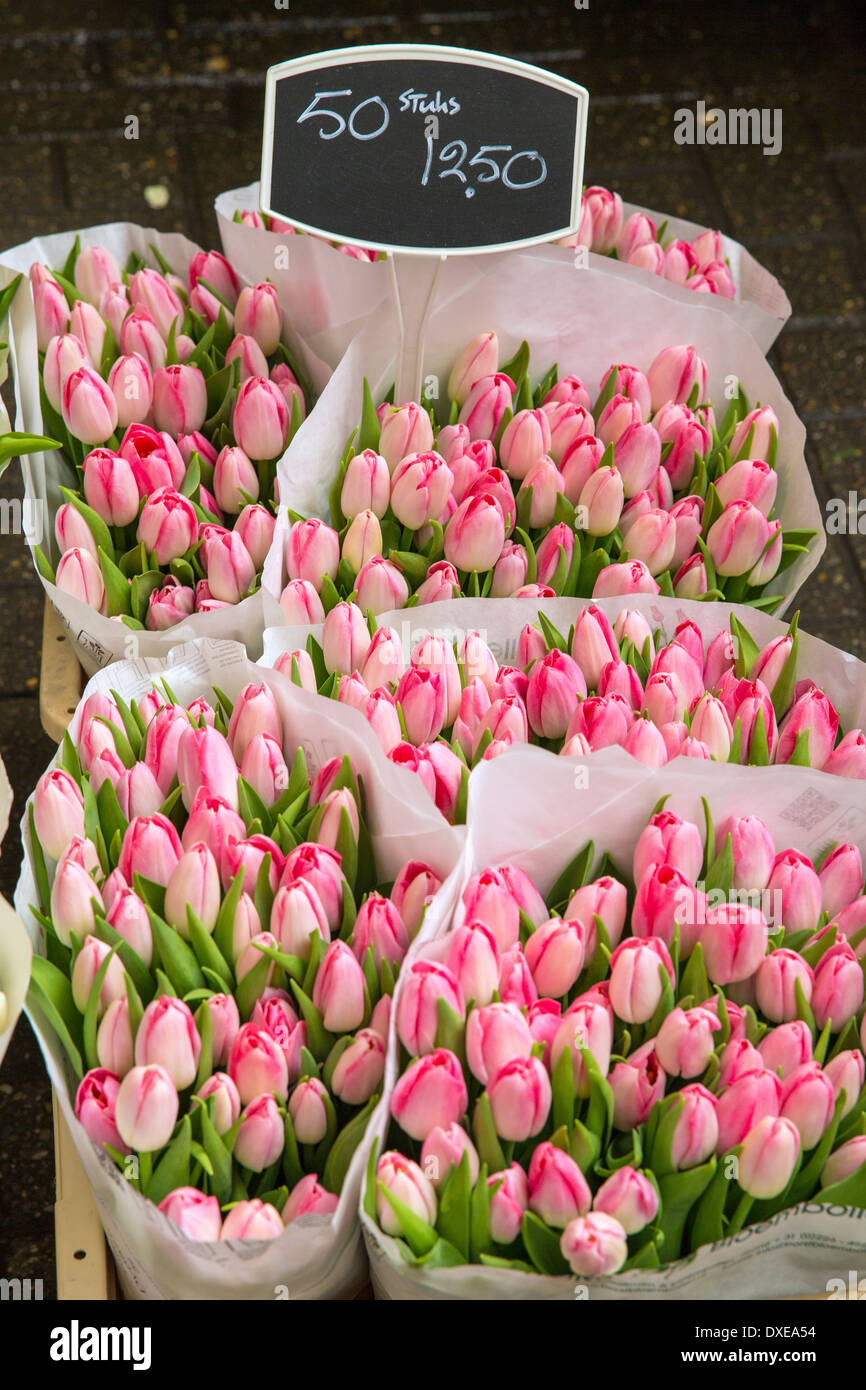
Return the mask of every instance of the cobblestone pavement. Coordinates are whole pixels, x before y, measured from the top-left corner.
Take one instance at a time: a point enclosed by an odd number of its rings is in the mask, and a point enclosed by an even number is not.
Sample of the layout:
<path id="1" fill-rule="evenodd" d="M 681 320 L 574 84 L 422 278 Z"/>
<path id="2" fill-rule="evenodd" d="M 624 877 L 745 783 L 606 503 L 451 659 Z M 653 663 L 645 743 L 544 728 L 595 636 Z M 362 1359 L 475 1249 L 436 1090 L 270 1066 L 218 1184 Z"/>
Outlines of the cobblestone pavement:
<path id="1" fill-rule="evenodd" d="M 43 233 L 122 218 L 183 231 L 203 245 L 219 245 L 212 205 L 216 192 L 255 180 L 259 169 L 264 70 L 275 61 L 346 45 L 404 41 L 453 44 L 516 56 L 580 81 L 591 91 L 586 178 L 619 189 L 627 199 L 719 227 L 740 239 L 784 283 L 794 315 L 770 357 L 808 430 L 808 460 L 819 499 L 866 493 L 864 369 L 866 362 L 866 141 L 863 11 L 840 0 L 802 5 L 744 0 L 704 7 L 673 0 L 655 7 L 616 0 L 592 0 L 581 10 L 569 0 L 545 0 L 532 6 L 485 0 L 365 0 L 230 3 L 226 0 L 154 0 L 134 6 L 109 0 L 43 0 L 37 5 L 4 0 L 0 19 L 0 247 Z M 0 1077 L 0 1272 L 44 1279 L 46 1296 L 53 1291 L 53 1158 L 49 1091 L 32 1034 L 22 1022 Z M 10 898 L 18 872 L 17 824 L 25 798 L 53 751 L 38 722 L 38 683 L 42 596 L 20 536 L 0 536 L 0 642 L 0 749 L 16 792 L 12 824 L 0 865 L 0 891 Z M 826 556 L 801 599 L 802 626 L 865 658 L 866 535 L 830 536 Z M 673 142 L 674 110 L 701 97 L 709 105 L 782 108 L 783 151 L 767 158 L 758 147 L 680 147 Z M 169 193 L 164 209 L 154 212 L 145 200 L 144 188 L 159 184 Z M 21 495 L 17 465 L 0 482 L 0 496 Z M 123 138 L 128 114 L 139 117 L 139 141 Z"/>

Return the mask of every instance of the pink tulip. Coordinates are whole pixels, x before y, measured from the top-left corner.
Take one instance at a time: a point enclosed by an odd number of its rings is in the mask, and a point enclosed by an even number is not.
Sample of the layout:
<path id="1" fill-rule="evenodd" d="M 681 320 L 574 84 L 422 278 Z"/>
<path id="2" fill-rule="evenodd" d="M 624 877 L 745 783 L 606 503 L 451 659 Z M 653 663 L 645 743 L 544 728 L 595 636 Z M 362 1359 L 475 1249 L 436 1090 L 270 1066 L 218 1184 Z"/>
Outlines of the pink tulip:
<path id="1" fill-rule="evenodd" d="M 239 333 L 251 336 L 257 343 L 264 354 L 268 356 L 277 350 L 282 336 L 282 317 L 278 294 L 274 285 L 268 281 L 240 289 L 234 309 L 234 321 Z"/>
<path id="2" fill-rule="evenodd" d="M 167 884 L 165 898 L 165 920 L 176 929 L 181 936 L 188 940 L 187 908 L 191 909 L 205 930 L 210 933 L 214 931 L 221 903 L 220 880 L 217 863 L 210 849 L 205 844 L 196 844 L 182 855 Z"/>
<path id="3" fill-rule="evenodd" d="M 434 1187 L 422 1168 L 412 1160 L 395 1151 L 386 1151 L 378 1161 L 376 1174 L 377 1180 L 376 1213 L 378 1222 L 385 1233 L 394 1236 L 402 1236 L 402 1226 L 391 1205 L 378 1184 L 382 1186 L 421 1219 L 431 1225 L 435 1223 L 437 1211 L 437 1202 Z"/>
<path id="4" fill-rule="evenodd" d="M 83 299 L 97 307 L 105 290 L 121 281 L 121 272 L 113 255 L 106 248 L 98 246 L 88 246 L 82 248 L 75 261 L 74 274 L 74 282 Z"/>
<path id="5" fill-rule="evenodd" d="M 616 562 L 603 568 L 597 577 L 593 591 L 592 598 L 609 597 L 640 593 L 657 594 L 659 586 L 643 562 L 636 560 L 627 562 Z"/>
<path id="6" fill-rule="evenodd" d="M 233 1043 L 227 1069 L 237 1088 L 242 1103 L 246 1105 L 265 1093 L 274 1093 L 285 1102 L 289 1088 L 288 1069 L 285 1055 L 277 1040 L 270 1033 L 252 1023 L 247 1023 L 240 1028 Z"/>
<path id="7" fill-rule="evenodd" d="M 779 1072 L 784 1080 L 797 1067 L 811 1060 L 813 1054 L 811 1033 L 807 1024 L 798 1020 L 777 1026 L 766 1034 L 758 1046 L 758 1050 L 765 1066 L 774 1073 Z"/>
<path id="8" fill-rule="evenodd" d="M 857 1013 L 862 1005 L 864 993 L 863 973 L 858 959 L 847 943 L 839 942 L 822 956 L 815 970 L 811 1005 L 819 1031 L 829 1022 L 833 1033 L 839 1033 Z"/>
<path id="9" fill-rule="evenodd" d="M 452 368 L 448 383 L 448 396 L 460 405 L 464 404 L 475 382 L 497 371 L 499 351 L 497 336 L 493 331 L 475 336 L 465 347 Z"/>
<path id="10" fill-rule="evenodd" d="M 700 833 L 695 825 L 670 812 L 662 811 L 654 815 L 640 835 L 635 848 L 633 860 L 634 881 L 639 882 L 653 865 L 669 864 L 679 869 L 690 882 L 694 883 L 699 877 L 703 861 L 703 849 Z"/>
<path id="11" fill-rule="evenodd" d="M 414 963 L 403 980 L 396 1007 L 396 1022 L 397 1034 L 409 1053 L 414 1056 L 433 1053 L 438 1022 L 438 999 L 442 998 L 458 1016 L 463 1017 L 465 1010 L 464 996 L 455 972 L 446 964 L 422 960 Z"/>
<path id="12" fill-rule="evenodd" d="M 623 219 L 622 202 L 619 195 L 599 186 L 592 186 L 583 190 L 582 207 L 587 209 L 591 219 L 592 233 L 592 250 L 601 254 L 608 254 L 617 243 Z"/>
<path id="13" fill-rule="evenodd" d="M 775 437 L 777 442 L 780 434 L 780 422 L 771 407 L 760 407 L 749 412 L 737 426 L 733 434 L 729 447 L 732 459 L 737 460 L 747 456 L 744 451 L 748 448 L 748 457 L 766 460 Z"/>
<path id="14" fill-rule="evenodd" d="M 644 940 L 631 938 L 621 943 L 611 956 L 610 977 L 610 1002 L 616 1014 L 626 1023 L 645 1023 L 652 1017 L 662 997 L 659 967 L 663 966 L 674 984 L 673 968 L 665 943 L 656 937 L 649 937 Z"/>
<path id="15" fill-rule="evenodd" d="M 533 931 L 526 944 L 525 955 L 539 995 L 554 998 L 564 998 L 576 982 L 585 963 L 588 932 L 580 921 L 553 918 Z"/>
<path id="16" fill-rule="evenodd" d="M 157 1064 L 167 1072 L 178 1091 L 191 1085 L 196 1075 L 201 1048 L 201 1040 L 190 1009 L 183 1001 L 163 994 L 146 1006 L 135 1037 L 135 1061 L 137 1066 Z"/>
<path id="17" fill-rule="evenodd" d="M 457 981 L 462 999 L 473 999 L 477 1008 L 489 1004 L 497 990 L 499 979 L 499 952 L 493 932 L 482 921 L 468 921 L 463 925 L 450 932 L 447 939 L 448 947 L 444 962 Z"/>
<path id="18" fill-rule="evenodd" d="M 275 1207 L 256 1198 L 251 1200 L 242 1200 L 232 1207 L 225 1217 L 220 1236 L 220 1240 L 258 1240 L 273 1239 L 284 1230 L 283 1219 Z"/>
<path id="19" fill-rule="evenodd" d="M 593 1200 L 593 1211 L 606 1214 L 617 1219 L 627 1234 L 635 1234 L 654 1221 L 658 1213 L 659 1201 L 657 1191 L 649 1179 L 628 1164 L 617 1169 L 599 1188 Z"/>
<path id="20" fill-rule="evenodd" d="M 129 825 L 124 835 L 117 868 L 125 880 L 131 884 L 136 872 L 152 882 L 166 886 L 182 854 L 181 841 L 173 824 L 160 813 L 147 817 L 136 817 Z"/>
<path id="21" fill-rule="evenodd" d="M 33 303 L 37 334 L 37 344 L 40 351 L 45 351 L 53 337 L 65 335 L 69 329 L 70 313 L 64 293 L 59 284 L 50 277 L 32 285 Z"/>
<path id="22" fill-rule="evenodd" d="M 620 1130 L 629 1130 L 644 1122 L 658 1099 L 664 1095 L 666 1076 L 654 1051 L 653 1039 L 622 1062 L 618 1062 L 611 1072 L 609 1078 L 614 1098 L 614 1126 Z"/>
<path id="23" fill-rule="evenodd" d="M 586 1215 L 592 1203 L 592 1194 L 580 1168 L 570 1155 L 548 1141 L 537 1146 L 532 1156 L 528 1172 L 529 1209 L 535 1212 L 547 1225 L 556 1229 L 563 1229 L 577 1217 Z"/>
<path id="24" fill-rule="evenodd" d="M 472 1073 L 484 1086 L 505 1063 L 517 1058 L 527 1059 L 532 1054 L 533 1036 L 519 1008 L 514 1003 L 498 1002 L 471 1010 L 467 1023 L 466 1036 L 467 1060 Z"/>
<path id="25" fill-rule="evenodd" d="M 681 346 L 664 348 L 654 359 L 647 372 L 647 378 L 650 385 L 653 411 L 658 411 L 666 402 L 686 403 L 697 385 L 698 390 L 698 402 L 702 401 L 706 393 L 707 379 L 706 366 L 693 347 Z"/>
<path id="26" fill-rule="evenodd" d="M 124 1143 L 129 1149 L 148 1152 L 162 1148 L 170 1139 L 177 1117 L 179 1101 L 176 1088 L 168 1072 L 159 1063 L 134 1066 L 122 1080 L 115 1101 L 116 1125 Z"/>
<path id="27" fill-rule="evenodd" d="M 365 989 L 363 973 L 351 950 L 343 941 L 335 940 L 327 948 L 316 976 L 313 992 L 313 1002 L 322 1015 L 325 1028 L 332 1032 L 351 1032 L 358 1028 L 363 1021 L 365 1010 Z"/>
<path id="28" fill-rule="evenodd" d="M 833 1115 L 836 1097 L 832 1080 L 821 1068 L 819 1063 L 811 1061 L 797 1068 L 787 1076 L 782 1084 L 780 1109 L 779 1114 L 793 1123 L 798 1131 L 800 1142 L 805 1152 L 816 1146 L 829 1125 Z"/>
<path id="29" fill-rule="evenodd" d="M 465 1130 L 459 1124 L 452 1124 L 446 1127 L 435 1127 L 426 1137 L 422 1148 L 421 1161 L 423 1171 L 434 1187 L 438 1187 L 447 1177 L 453 1167 L 461 1164 L 464 1153 L 468 1155 L 468 1169 L 470 1186 L 474 1186 L 478 1178 L 480 1161 L 474 1145 Z"/>
<path id="30" fill-rule="evenodd" d="M 175 1224 L 187 1239 L 206 1242 L 219 1240 L 222 1227 L 222 1217 L 218 1200 L 215 1196 L 209 1196 L 192 1187 L 175 1188 L 159 1204 L 159 1210 Z"/>
<path id="31" fill-rule="evenodd" d="M 782 1084 L 777 1076 L 766 1070 L 746 1074 L 735 1081 L 724 1090 L 719 1098 L 716 1111 L 719 1133 L 716 1148 L 717 1154 L 721 1155 L 742 1142 L 754 1125 L 765 1116 L 775 1117 L 779 1115 L 782 1095 Z"/>
<path id="32" fill-rule="evenodd" d="M 278 386 L 269 380 L 252 377 L 241 383 L 235 402 L 232 420 L 232 428 L 236 441 L 250 459 L 257 460 L 275 459 L 282 454 L 287 440 L 290 420 L 289 411 L 284 397 Z"/>
<path id="33" fill-rule="evenodd" d="M 535 1135 L 542 1129 L 549 1113 L 552 1096 L 550 1080 L 541 1062 L 535 1057 L 523 1058 L 517 1057 L 503 1064 L 488 1081 L 486 1090 L 497 1134 L 506 1141 L 522 1141 Z"/>
<path id="34" fill-rule="evenodd" d="M 604 1212 L 590 1212 L 586 1216 L 576 1218 L 566 1227 L 561 1238 L 560 1247 L 574 1274 L 581 1277 L 604 1276 L 612 1274 L 621 1268 L 628 1256 L 626 1233 L 618 1220 Z"/>
<path id="35" fill-rule="evenodd" d="M 776 471 L 760 459 L 742 459 L 715 480 L 716 490 L 724 507 L 737 500 L 746 500 L 752 503 L 766 518 L 775 504 L 778 479 Z"/>
<path id="36" fill-rule="evenodd" d="M 576 1001 L 562 1018 L 550 1046 L 550 1070 L 555 1068 L 563 1052 L 568 1051 L 571 1058 L 575 1095 L 584 1097 L 589 1095 L 589 1079 L 581 1049 L 587 1049 L 595 1059 L 601 1072 L 606 1075 L 609 1069 L 610 1056 L 613 1039 L 613 1018 L 610 1005 L 595 1000 Z"/>
<path id="37" fill-rule="evenodd" d="M 120 1081 L 118 1077 L 102 1066 L 88 1071 L 79 1085 L 75 1097 L 75 1114 L 91 1141 L 100 1148 L 106 1143 L 124 1154 L 129 1148 L 122 1138 L 117 1127 L 115 1110 Z"/>
<path id="38" fill-rule="evenodd" d="M 718 1020 L 709 1010 L 697 1007 L 685 1011 L 678 1006 L 665 1018 L 655 1040 L 655 1051 L 659 1061 L 667 1074 L 689 1078 L 702 1075 L 714 1051 L 713 1032 L 718 1030 L 721 1026 Z"/>
<path id="39" fill-rule="evenodd" d="M 866 1161 L 866 1135 L 858 1135 L 845 1142 L 828 1157 L 821 1174 L 821 1187 L 831 1186 L 843 1181 L 858 1171 Z"/>
<path id="40" fill-rule="evenodd" d="M 515 383 L 504 373 L 494 372 L 477 379 L 471 387 L 461 407 L 458 422 L 469 426 L 471 440 L 494 439 L 506 410 L 511 408 Z"/>
<path id="41" fill-rule="evenodd" d="M 444 1127 L 461 1120 L 465 1112 L 468 1098 L 462 1070 L 456 1055 L 446 1049 L 440 1048 L 411 1062 L 395 1086 L 391 1100 L 391 1114 L 404 1131 L 412 1138 L 421 1141 L 437 1126 Z"/>
<path id="42" fill-rule="evenodd" d="M 46 853 L 56 860 L 60 858 L 74 837 L 84 835 L 84 805 L 83 796 L 77 784 L 70 774 L 60 768 L 52 768 L 39 779 L 33 797 L 34 822 L 38 839 Z"/>
<path id="43" fill-rule="evenodd" d="M 854 901 L 860 894 L 864 879 L 862 857 L 857 846 L 850 843 L 843 843 L 835 846 L 823 861 L 819 874 L 822 895 L 821 906 L 831 920 L 844 908 Z"/>
<path id="44" fill-rule="evenodd" d="M 250 1102 L 241 1113 L 239 1127 L 236 1135 L 233 1152 L 238 1162 L 255 1172 L 262 1172 L 279 1158 L 285 1145 L 285 1125 L 273 1095 L 262 1094 Z"/>
<path id="45" fill-rule="evenodd" d="M 177 775 L 182 787 L 183 804 L 191 811 L 195 795 L 203 788 L 209 795 L 221 797 L 236 811 L 238 806 L 237 766 L 227 739 L 217 730 L 208 726 L 197 728 L 190 725 L 182 732 L 177 745 Z"/>
<path id="46" fill-rule="evenodd" d="M 531 672 L 526 700 L 528 718 L 534 732 L 543 738 L 559 738 L 564 735 L 579 697 L 586 696 L 586 684 L 580 666 L 569 656 L 556 649 L 534 664 Z"/>

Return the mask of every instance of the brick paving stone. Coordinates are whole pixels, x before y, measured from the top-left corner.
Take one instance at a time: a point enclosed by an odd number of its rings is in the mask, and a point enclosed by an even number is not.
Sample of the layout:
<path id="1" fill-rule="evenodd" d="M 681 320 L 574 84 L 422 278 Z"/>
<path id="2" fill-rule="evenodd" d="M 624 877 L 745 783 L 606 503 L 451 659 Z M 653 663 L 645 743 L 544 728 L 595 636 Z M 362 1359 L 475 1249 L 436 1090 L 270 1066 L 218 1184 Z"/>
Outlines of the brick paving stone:
<path id="1" fill-rule="evenodd" d="M 864 407 L 864 370 L 866 366 L 866 329 L 860 328 L 841 332 L 834 330 L 807 333 L 785 332 L 777 341 L 774 351 L 787 392 L 791 397 L 799 414 L 807 418 L 816 413 L 831 417 L 841 413 L 862 412 Z"/>
<path id="2" fill-rule="evenodd" d="M 795 321 L 790 327 L 795 328 L 801 318 L 826 317 L 843 321 L 850 316 L 863 315 L 866 302 L 862 272 L 856 261 L 856 245 L 848 236 L 837 241 L 830 238 L 819 240 L 800 239 L 790 242 L 749 240 L 749 250 L 783 284 L 791 303 Z"/>

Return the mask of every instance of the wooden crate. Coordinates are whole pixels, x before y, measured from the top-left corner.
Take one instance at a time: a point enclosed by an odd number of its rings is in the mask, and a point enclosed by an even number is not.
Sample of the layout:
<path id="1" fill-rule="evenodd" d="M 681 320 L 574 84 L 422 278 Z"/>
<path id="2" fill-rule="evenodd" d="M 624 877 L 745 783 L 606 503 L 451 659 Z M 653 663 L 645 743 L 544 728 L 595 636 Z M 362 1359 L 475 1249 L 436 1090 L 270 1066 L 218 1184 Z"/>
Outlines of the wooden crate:
<path id="1" fill-rule="evenodd" d="M 56 1177 L 55 1228 L 58 1299 L 63 1300 L 111 1300 L 119 1297 L 114 1263 L 104 1235 L 95 1200 L 55 1095 L 53 1103 Z M 59 743 L 79 701 L 85 677 L 66 632 L 53 606 L 46 598 L 43 620 L 40 687 L 40 717 L 47 736 Z"/>

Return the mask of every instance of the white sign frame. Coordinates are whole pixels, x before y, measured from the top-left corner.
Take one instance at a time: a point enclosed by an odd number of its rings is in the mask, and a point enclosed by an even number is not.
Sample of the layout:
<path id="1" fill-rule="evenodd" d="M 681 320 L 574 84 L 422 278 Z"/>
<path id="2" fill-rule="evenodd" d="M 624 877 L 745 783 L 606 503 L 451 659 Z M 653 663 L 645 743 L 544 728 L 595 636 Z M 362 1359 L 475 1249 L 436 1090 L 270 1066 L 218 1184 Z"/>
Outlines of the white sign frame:
<path id="1" fill-rule="evenodd" d="M 348 241 L 365 249 L 417 256 L 448 256 L 496 253 L 547 243 L 572 234 L 578 227 L 582 192 L 589 95 L 585 87 L 528 63 L 478 50 L 438 45 L 395 43 L 334 49 L 286 61 L 268 68 L 266 81 L 260 195 L 261 212 L 288 222 L 306 232 L 332 240 Z M 437 248 L 388 243 L 375 243 L 302 222 L 271 207 L 271 176 L 275 126 L 276 87 L 283 76 L 349 63 L 362 63 L 396 58 L 419 61 L 445 61 L 496 70 L 529 79 L 576 98 L 571 216 L 569 225 L 527 238 L 482 246 Z"/>

